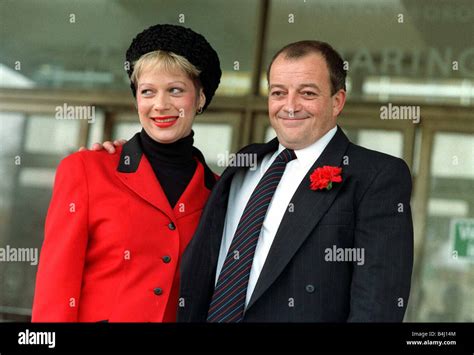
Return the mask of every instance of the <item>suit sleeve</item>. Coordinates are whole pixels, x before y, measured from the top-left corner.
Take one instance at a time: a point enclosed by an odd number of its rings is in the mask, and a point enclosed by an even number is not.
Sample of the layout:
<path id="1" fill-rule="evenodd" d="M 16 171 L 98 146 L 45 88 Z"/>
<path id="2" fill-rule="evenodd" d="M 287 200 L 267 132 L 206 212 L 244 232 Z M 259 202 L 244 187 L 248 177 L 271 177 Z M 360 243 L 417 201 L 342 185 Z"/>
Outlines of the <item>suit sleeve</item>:
<path id="1" fill-rule="evenodd" d="M 81 153 L 76 153 L 63 159 L 57 170 L 52 196 L 45 223 L 45 236 L 41 252 L 37 275 L 32 315 L 32 322 L 77 322 L 83 271 L 88 238 L 88 192 L 86 175 Z"/>
<path id="2" fill-rule="evenodd" d="M 357 208 L 357 214 L 354 247 L 364 250 L 365 261 L 361 266 L 354 263 L 351 291 L 349 322 L 402 322 L 408 301 L 413 263 L 413 230 L 410 203 L 410 198 L 412 185 L 410 172 L 404 161 L 400 159 L 393 159 L 385 168 L 381 169 L 369 185 L 362 198 Z"/>

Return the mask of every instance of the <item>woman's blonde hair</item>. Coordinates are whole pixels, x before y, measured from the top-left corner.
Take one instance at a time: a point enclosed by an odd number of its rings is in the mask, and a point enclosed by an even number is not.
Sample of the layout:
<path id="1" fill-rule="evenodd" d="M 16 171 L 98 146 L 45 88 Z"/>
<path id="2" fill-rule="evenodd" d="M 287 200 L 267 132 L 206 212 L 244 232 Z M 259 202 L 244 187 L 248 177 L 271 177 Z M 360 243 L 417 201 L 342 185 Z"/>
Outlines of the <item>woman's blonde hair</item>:
<path id="1" fill-rule="evenodd" d="M 168 51 L 157 50 L 155 51 L 149 52 L 141 56 L 134 64 L 134 68 L 130 78 L 136 89 L 138 86 L 138 80 L 142 72 L 150 68 L 157 69 L 163 69 L 166 71 L 170 72 L 178 70 L 184 71 L 191 79 L 197 89 L 203 88 L 198 77 L 201 71 L 184 57 Z"/>

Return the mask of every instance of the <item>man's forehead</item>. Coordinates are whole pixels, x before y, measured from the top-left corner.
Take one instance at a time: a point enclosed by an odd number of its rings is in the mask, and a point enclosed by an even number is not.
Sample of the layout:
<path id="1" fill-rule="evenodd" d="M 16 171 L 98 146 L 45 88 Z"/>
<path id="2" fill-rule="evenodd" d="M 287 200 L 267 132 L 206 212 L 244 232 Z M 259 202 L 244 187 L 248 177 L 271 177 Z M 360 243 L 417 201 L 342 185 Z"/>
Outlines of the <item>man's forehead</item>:
<path id="1" fill-rule="evenodd" d="M 316 74 L 321 72 L 321 68 L 319 68 L 315 66 L 310 66 L 304 67 L 292 66 L 278 65 L 274 67 L 273 66 L 269 76 L 278 76 L 284 74 L 289 74 L 293 76 L 302 76 L 306 74 Z"/>
<path id="2" fill-rule="evenodd" d="M 270 69 L 269 77 L 270 81 L 281 78 L 286 77 L 293 79 L 302 79 L 311 77 L 316 78 L 322 75 L 325 77 L 329 77 L 329 71 L 325 59 L 318 53 L 311 53 L 302 57 L 296 58 L 288 58 L 281 54 L 274 61 Z"/>
<path id="3" fill-rule="evenodd" d="M 303 64 L 311 66 L 312 63 L 316 69 L 320 68 L 323 65 L 327 70 L 327 64 L 325 58 L 319 53 L 312 52 L 300 57 L 288 57 L 283 53 L 279 55 L 274 61 L 271 68 L 272 70 L 275 64 L 279 67 L 286 66 L 291 66 L 294 68 Z"/>

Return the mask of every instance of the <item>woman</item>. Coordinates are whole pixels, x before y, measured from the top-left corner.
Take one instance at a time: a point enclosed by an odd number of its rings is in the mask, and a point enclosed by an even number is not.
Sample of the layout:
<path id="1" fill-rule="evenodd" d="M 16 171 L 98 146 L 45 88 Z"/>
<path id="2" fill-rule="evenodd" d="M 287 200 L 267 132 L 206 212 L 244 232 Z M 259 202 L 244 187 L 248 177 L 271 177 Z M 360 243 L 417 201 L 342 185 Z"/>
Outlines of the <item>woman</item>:
<path id="1" fill-rule="evenodd" d="M 138 114 L 143 129 L 113 155 L 106 152 L 81 151 L 66 157 L 59 165 L 45 225 L 45 236 L 37 276 L 32 320 L 38 322 L 95 322 L 99 321 L 122 322 L 175 322 L 178 303 L 180 257 L 195 231 L 203 208 L 216 178 L 207 165 L 200 151 L 193 147 L 192 124 L 196 114 L 202 112 L 209 104 L 219 84 L 221 73 L 218 56 L 203 36 L 183 27 L 171 25 L 155 25 L 137 35 L 126 54 L 132 91 L 136 99 Z"/>

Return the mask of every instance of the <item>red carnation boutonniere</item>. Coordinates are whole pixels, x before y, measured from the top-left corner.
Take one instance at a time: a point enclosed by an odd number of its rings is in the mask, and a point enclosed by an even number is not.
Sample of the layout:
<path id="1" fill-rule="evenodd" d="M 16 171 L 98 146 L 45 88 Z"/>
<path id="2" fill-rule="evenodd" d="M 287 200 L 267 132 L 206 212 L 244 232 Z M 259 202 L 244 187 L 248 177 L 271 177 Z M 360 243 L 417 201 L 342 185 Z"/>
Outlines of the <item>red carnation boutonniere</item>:
<path id="1" fill-rule="evenodd" d="M 310 182 L 311 180 L 310 189 L 315 190 L 323 189 L 330 190 L 333 183 L 340 183 L 342 180 L 341 173 L 343 168 L 331 166 L 324 166 L 315 169 L 310 176 Z"/>

